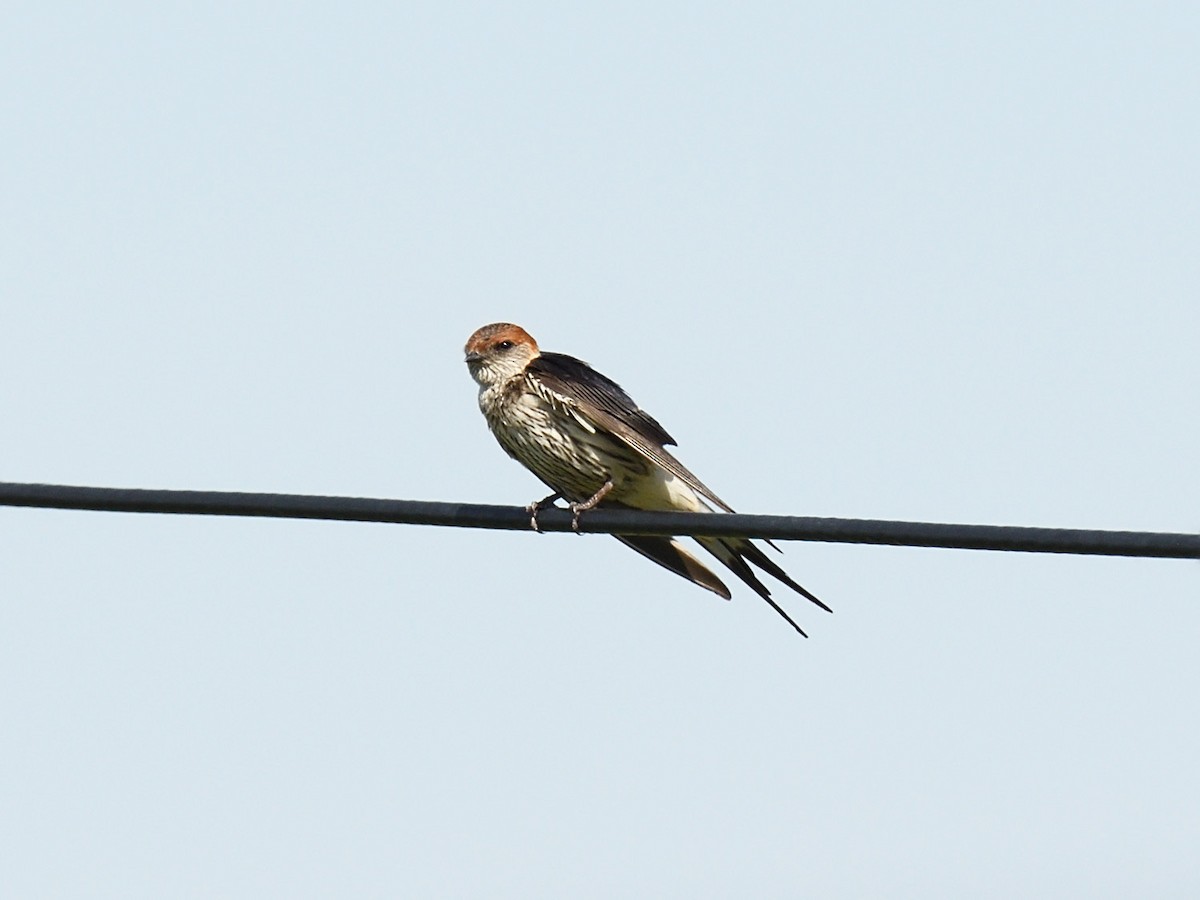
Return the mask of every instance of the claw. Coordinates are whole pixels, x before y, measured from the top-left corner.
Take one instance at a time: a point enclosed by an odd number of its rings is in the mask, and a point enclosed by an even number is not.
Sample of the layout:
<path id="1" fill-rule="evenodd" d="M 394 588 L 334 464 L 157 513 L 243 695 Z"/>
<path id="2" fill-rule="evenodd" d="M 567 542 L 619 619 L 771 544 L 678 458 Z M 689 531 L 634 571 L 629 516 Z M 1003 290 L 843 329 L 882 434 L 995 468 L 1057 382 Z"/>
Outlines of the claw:
<path id="1" fill-rule="evenodd" d="M 541 507 L 548 504 L 552 505 L 559 499 L 561 499 L 561 494 L 556 492 L 538 501 L 532 502 L 525 507 L 526 511 L 530 513 L 530 520 L 531 528 L 539 534 L 544 533 L 540 527 L 537 520 L 537 514 Z"/>
<path id="2" fill-rule="evenodd" d="M 580 514 L 595 507 L 614 487 L 613 481 L 609 478 L 592 497 L 585 501 L 569 504 L 569 508 L 573 514 L 572 523 L 572 528 L 577 534 L 581 533 L 579 527 Z"/>

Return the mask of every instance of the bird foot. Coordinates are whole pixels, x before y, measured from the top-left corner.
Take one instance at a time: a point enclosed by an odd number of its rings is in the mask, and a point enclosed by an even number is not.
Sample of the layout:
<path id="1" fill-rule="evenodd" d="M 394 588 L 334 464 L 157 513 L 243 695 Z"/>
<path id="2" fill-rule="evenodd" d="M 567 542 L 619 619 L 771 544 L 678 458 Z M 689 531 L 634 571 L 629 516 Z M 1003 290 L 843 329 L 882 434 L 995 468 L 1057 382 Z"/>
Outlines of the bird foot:
<path id="1" fill-rule="evenodd" d="M 552 506 L 557 500 L 561 499 L 561 494 L 556 492 L 546 497 L 541 500 L 532 502 L 526 506 L 526 511 L 531 515 L 530 522 L 532 529 L 540 534 L 544 533 L 540 527 L 537 520 L 537 514 L 542 507 L 548 505 Z"/>
<path id="2" fill-rule="evenodd" d="M 613 489 L 614 485 L 610 478 L 589 500 L 569 504 L 569 508 L 573 514 L 572 523 L 572 529 L 575 533 L 580 534 L 579 522 L 581 513 L 589 510 L 593 508 Z"/>

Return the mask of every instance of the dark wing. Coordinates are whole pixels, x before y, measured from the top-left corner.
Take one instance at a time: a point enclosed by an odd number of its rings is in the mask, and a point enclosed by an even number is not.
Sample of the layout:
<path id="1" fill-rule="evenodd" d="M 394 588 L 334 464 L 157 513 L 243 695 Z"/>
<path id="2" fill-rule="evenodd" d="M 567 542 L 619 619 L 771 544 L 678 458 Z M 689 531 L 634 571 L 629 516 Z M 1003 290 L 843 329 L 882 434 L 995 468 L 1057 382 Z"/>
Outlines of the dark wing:
<path id="1" fill-rule="evenodd" d="M 734 511 L 663 447 L 677 443 L 655 419 L 643 411 L 619 385 L 576 358 L 559 353 L 542 353 L 527 366 L 527 373 L 534 377 L 548 390 L 559 396 L 592 422 L 682 481 L 724 511 Z"/>
<path id="2" fill-rule="evenodd" d="M 675 440 L 655 419 L 640 409 L 630 396 L 615 382 L 593 369 L 585 362 L 563 354 L 543 352 L 530 363 L 527 370 L 556 392 L 577 403 L 583 402 L 589 411 L 601 412 L 622 423 L 625 427 L 658 444 L 675 445 Z"/>

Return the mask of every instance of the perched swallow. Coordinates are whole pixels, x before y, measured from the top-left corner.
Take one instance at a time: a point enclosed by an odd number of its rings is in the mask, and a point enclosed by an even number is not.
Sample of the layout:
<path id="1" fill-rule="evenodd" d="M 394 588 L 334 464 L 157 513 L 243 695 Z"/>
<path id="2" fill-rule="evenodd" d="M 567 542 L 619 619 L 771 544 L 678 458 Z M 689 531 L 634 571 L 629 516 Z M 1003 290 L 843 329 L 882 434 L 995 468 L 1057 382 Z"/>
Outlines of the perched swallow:
<path id="1" fill-rule="evenodd" d="M 479 388 L 479 405 L 495 438 L 507 452 L 553 490 L 551 495 L 528 506 L 535 530 L 538 507 L 563 498 L 568 501 L 576 531 L 580 514 L 599 505 L 658 511 L 715 512 L 713 507 L 730 514 L 733 510 L 664 448 L 676 443 L 657 421 L 639 407 L 620 386 L 575 357 L 540 351 L 535 340 L 517 324 L 497 323 L 478 328 L 465 345 L 465 361 Z M 747 563 L 753 563 L 826 611 L 831 609 L 795 581 L 747 538 L 699 537 L 695 540 L 775 609 L 801 635 L 808 636 L 775 601 Z M 673 537 L 614 535 L 618 540 L 673 572 L 729 600 L 731 593 L 719 578 Z"/>

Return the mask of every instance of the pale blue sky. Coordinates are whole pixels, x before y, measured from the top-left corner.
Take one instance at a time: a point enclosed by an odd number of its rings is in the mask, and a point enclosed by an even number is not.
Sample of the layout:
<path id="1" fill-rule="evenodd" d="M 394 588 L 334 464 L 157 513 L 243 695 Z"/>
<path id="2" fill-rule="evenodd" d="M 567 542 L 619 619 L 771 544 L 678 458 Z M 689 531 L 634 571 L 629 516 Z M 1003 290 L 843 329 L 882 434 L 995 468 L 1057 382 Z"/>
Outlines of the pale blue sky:
<path id="1" fill-rule="evenodd" d="M 0 27 L 0 293 L 7 341 L 0 362 L 3 480 L 524 503 L 544 493 L 488 436 L 460 350 L 476 326 L 507 319 L 618 380 L 680 440 L 679 457 L 742 512 L 1196 532 L 1200 527 L 1200 252 L 1200 15 L 1194 4 L 603 4 L 137 4 L 9 4 Z M 779 593 L 812 639 L 801 640 L 746 588 L 726 604 L 603 538 L 327 523 L 200 519 L 0 509 L 0 893 L 7 897 L 1195 896 L 1200 889 L 1200 564 L 788 543 L 784 566 L 836 609 L 832 617 Z"/>

